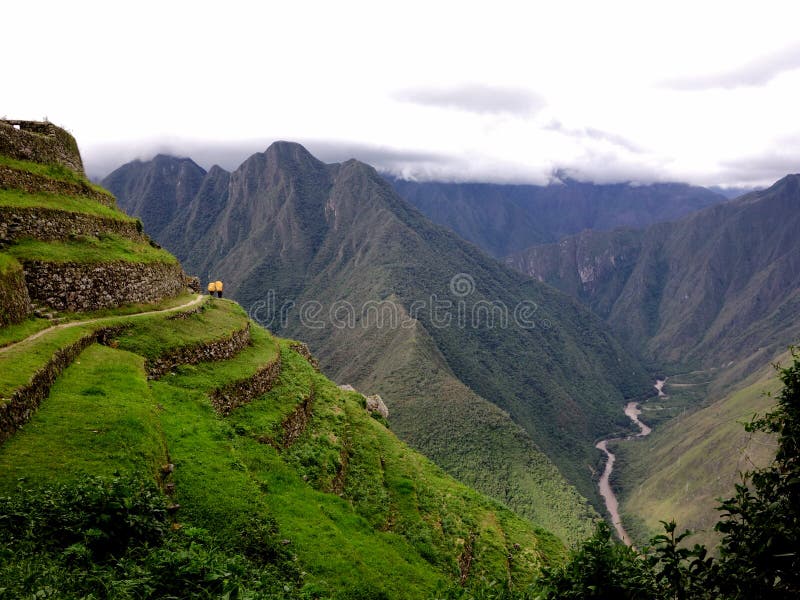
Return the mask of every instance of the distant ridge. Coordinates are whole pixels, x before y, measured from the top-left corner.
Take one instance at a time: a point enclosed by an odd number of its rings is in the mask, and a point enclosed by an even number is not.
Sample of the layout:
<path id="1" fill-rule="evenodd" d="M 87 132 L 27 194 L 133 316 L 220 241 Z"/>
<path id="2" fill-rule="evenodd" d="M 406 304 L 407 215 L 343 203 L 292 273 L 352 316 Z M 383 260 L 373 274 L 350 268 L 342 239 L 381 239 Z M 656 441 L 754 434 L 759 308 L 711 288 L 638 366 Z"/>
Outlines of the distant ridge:
<path id="1" fill-rule="evenodd" d="M 720 366 L 731 361 L 747 361 L 743 374 L 761 366 L 800 337 L 800 236 L 800 175 L 788 175 L 765 190 L 750 193 L 729 202 L 709 207 L 675 222 L 654 225 L 642 231 L 584 232 L 553 244 L 533 247 L 510 258 L 508 263 L 526 273 L 571 293 L 606 318 L 616 331 L 653 361 L 708 367 Z"/>
<path id="2" fill-rule="evenodd" d="M 502 258 L 536 244 L 555 242 L 565 236 L 588 229 L 606 231 L 621 227 L 642 228 L 654 223 L 674 220 L 698 209 L 724 201 L 726 197 L 712 190 L 680 183 L 658 183 L 639 185 L 625 183 L 597 184 L 566 179 L 548 186 L 474 183 L 418 182 L 389 178 L 399 195 L 414 205 L 434 222 L 447 227 L 497 258 Z"/>

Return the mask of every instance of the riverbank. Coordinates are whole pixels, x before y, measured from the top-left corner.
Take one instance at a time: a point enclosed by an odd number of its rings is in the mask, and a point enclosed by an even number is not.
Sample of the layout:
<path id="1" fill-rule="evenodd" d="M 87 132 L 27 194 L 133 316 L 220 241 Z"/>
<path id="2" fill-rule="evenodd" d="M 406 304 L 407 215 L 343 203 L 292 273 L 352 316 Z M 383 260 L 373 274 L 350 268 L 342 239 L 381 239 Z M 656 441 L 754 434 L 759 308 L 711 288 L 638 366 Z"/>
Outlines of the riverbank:
<path id="1" fill-rule="evenodd" d="M 653 430 L 638 418 L 643 413 L 638 402 L 633 401 L 627 403 L 624 409 L 624 413 L 639 429 L 639 433 L 631 436 L 615 437 L 602 440 L 596 444 L 596 448 L 606 454 L 606 463 L 598 485 L 600 494 L 604 501 L 605 505 L 618 536 L 626 545 L 631 546 L 632 542 L 621 521 L 618 500 L 611 487 L 610 480 L 616 457 L 608 448 L 608 444 L 613 441 L 628 440 L 648 436 Z M 667 397 L 663 390 L 666 380 L 657 380 L 654 386 L 658 393 L 659 398 Z"/>

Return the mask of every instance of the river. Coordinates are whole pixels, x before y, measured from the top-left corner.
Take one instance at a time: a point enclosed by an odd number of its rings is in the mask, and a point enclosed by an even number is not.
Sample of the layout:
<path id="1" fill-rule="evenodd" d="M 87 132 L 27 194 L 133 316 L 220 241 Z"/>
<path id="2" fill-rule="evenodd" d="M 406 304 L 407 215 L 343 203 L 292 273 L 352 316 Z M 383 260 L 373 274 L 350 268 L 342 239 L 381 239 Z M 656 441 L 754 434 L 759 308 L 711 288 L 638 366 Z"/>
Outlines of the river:
<path id="1" fill-rule="evenodd" d="M 612 441 L 632 439 L 649 435 L 652 429 L 640 420 L 641 410 L 637 402 L 631 401 L 624 407 L 624 412 L 640 430 L 638 434 L 630 436 L 610 438 L 601 441 L 596 444 L 597 448 L 606 454 L 607 458 L 604 470 L 599 482 L 599 491 L 604 500 L 607 510 L 611 517 L 613 525 L 620 539 L 628 546 L 632 544 L 631 539 L 623 527 L 619 513 L 618 501 L 610 485 L 610 479 L 615 461 L 615 456 L 608 448 L 608 443 Z M 663 390 L 665 380 L 657 380 L 654 386 L 658 393 L 659 398 L 667 397 Z"/>

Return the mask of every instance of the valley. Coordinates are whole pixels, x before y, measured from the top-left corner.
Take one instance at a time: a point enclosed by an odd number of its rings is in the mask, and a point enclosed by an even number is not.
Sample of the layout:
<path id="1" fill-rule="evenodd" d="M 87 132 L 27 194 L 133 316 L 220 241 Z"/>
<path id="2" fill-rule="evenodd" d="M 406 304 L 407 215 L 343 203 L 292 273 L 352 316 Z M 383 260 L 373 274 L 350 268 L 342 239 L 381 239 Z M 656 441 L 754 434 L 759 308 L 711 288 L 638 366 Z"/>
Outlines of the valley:
<path id="1" fill-rule="evenodd" d="M 589 230 L 523 251 L 502 262 L 429 220 L 403 199 L 373 168 L 355 160 L 325 165 L 298 144 L 279 141 L 230 172 L 163 155 L 122 166 L 104 181 L 116 196 L 85 180 L 73 155 L 68 165 L 0 156 L 1 269 L 0 388 L 0 500 L 35 507 L 46 494 L 134 494 L 118 501 L 133 504 L 155 480 L 157 499 L 140 518 L 159 531 L 157 545 L 222 544 L 215 561 L 243 561 L 235 589 L 277 586 L 293 597 L 379 590 L 388 598 L 408 580 L 415 598 L 452 585 L 480 589 L 487 580 L 528 587 L 588 538 L 603 513 L 632 553 L 658 531 L 659 521 L 675 519 L 714 549 L 715 499 L 733 490 L 738 472 L 767 465 L 777 446 L 769 436 L 742 433 L 741 420 L 773 405 L 763 391 L 778 390 L 770 363 L 791 359 L 780 347 L 798 333 L 782 316 L 791 313 L 798 289 L 792 218 L 772 219 L 771 209 L 791 204 L 800 191 L 796 175 L 730 202 L 712 201 L 702 191 L 665 187 L 647 193 L 697 193 L 712 205 L 645 229 Z M 77 591 L 87 584 L 29 525 L 26 534 L 14 528 L 9 543 L 30 565 L 12 562 L 0 569 L 45 568 L 30 549 L 54 559 Z M 132 575 L 107 566 L 91 539 L 79 538 L 109 583 Z M 227 299 L 202 295 L 200 281 L 182 269 L 203 272 L 203 281 L 224 277 Z M 773 239 L 743 239 L 744 225 L 772 229 Z M 248 537 L 258 530 L 269 556 L 253 555 Z M 132 546 L 114 551 L 144 553 L 134 532 Z M 147 573 L 154 586 L 168 586 L 155 571 Z M 696 253 L 693 262 L 678 258 L 678 248 Z M 748 256 L 735 255 L 742 243 L 750 248 Z"/>
<path id="2" fill-rule="evenodd" d="M 653 430 L 637 418 L 642 414 L 637 402 L 629 402 L 625 407 L 624 412 L 640 430 L 638 434 L 621 438 L 611 438 L 602 440 L 596 444 L 596 448 L 606 455 L 606 462 L 598 484 L 600 494 L 603 498 L 605 505 L 618 536 L 626 545 L 631 545 L 631 539 L 622 524 L 622 520 L 619 511 L 619 502 L 611 486 L 610 482 L 616 457 L 608 448 L 608 444 L 612 442 L 628 441 L 648 436 Z M 660 380 L 654 385 L 661 395 L 664 381 Z"/>

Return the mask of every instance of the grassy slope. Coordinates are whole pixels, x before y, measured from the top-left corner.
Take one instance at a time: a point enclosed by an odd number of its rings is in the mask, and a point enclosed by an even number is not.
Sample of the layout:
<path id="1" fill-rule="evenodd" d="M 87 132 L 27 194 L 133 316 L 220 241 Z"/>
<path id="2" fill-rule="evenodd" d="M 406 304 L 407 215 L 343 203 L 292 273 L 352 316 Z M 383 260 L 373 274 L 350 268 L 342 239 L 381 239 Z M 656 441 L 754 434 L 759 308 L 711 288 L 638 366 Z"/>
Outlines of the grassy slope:
<path id="1" fill-rule="evenodd" d="M 29 483 L 46 480 L 66 480 L 82 473 L 153 472 L 168 459 L 175 464 L 176 499 L 183 507 L 177 516 L 181 522 L 204 527 L 235 539 L 253 516 L 273 516 L 306 571 L 306 590 L 325 594 L 344 589 L 367 588 L 384 591 L 390 597 L 424 597 L 440 584 L 458 579 L 458 557 L 474 537 L 472 575 L 525 583 L 542 564 L 562 557 L 563 547 L 556 537 L 537 529 L 502 507 L 459 484 L 421 456 L 406 447 L 362 408 L 360 395 L 343 393 L 282 342 L 283 366 L 280 384 L 266 396 L 222 419 L 213 412 L 206 391 L 250 375 L 276 355 L 276 341 L 261 328 L 253 328 L 253 344 L 232 360 L 182 367 L 177 374 L 147 386 L 142 357 L 124 350 L 92 346 L 64 373 L 29 425 L 0 448 L 0 490 L 13 491 L 21 476 Z M 198 332 L 197 323 L 221 311 L 213 307 L 199 315 L 175 321 L 160 317 L 120 318 L 140 325 L 125 331 L 120 345 L 140 349 L 167 339 L 162 333 L 171 332 L 176 340 L 191 341 Z M 283 420 L 314 389 L 313 417 L 307 430 L 290 449 L 279 451 L 262 440 L 280 440 Z M 225 301 L 220 319 L 241 314 L 236 306 Z"/>
<path id="2" fill-rule="evenodd" d="M 39 331 L 51 326 L 53 324 L 47 319 L 31 317 L 19 323 L 0 328 L 0 348 L 20 341 Z"/>
<path id="3" fill-rule="evenodd" d="M 0 447 L 0 492 L 11 492 L 19 481 L 25 481 L 26 485 L 74 477 L 79 474 L 111 475 L 117 470 L 149 476 L 163 463 L 166 451 L 159 428 L 156 404 L 147 385 L 142 358 L 134 354 L 93 344 L 69 367 L 55 383 L 49 396 L 32 421 Z"/>
<path id="4" fill-rule="evenodd" d="M 659 528 L 659 520 L 675 519 L 679 527 L 700 531 L 696 540 L 714 545 L 718 539 L 712 530 L 719 516 L 716 499 L 732 495 L 739 478 L 738 473 L 767 463 L 774 454 L 775 446 L 767 437 L 746 433 L 742 424 L 756 413 L 764 413 L 774 402 L 765 393 L 780 388 L 771 365 L 763 368 L 741 385 L 706 407 L 694 412 L 688 412 L 669 422 L 646 439 L 616 445 L 617 465 L 615 486 L 622 489 L 621 506 L 624 521 L 641 542 Z M 672 386 L 669 380 L 665 390 L 670 394 L 680 395 L 682 383 Z M 667 399 L 663 404 L 668 405 L 672 402 Z M 643 419 L 647 418 L 646 406 Z"/>
<path id="5" fill-rule="evenodd" d="M 115 220 L 134 222 L 134 218 L 130 217 L 120 210 L 106 206 L 90 199 L 59 194 L 42 193 L 32 194 L 17 190 L 0 189 L 0 206 L 19 208 L 43 208 L 69 212 L 83 213 Z"/>
<path id="6" fill-rule="evenodd" d="M 54 164 L 44 164 L 28 161 L 18 160 L 5 156 L 0 155 L 0 165 L 9 167 L 16 170 L 25 171 L 51 179 L 74 184 L 85 184 L 96 191 L 107 195 L 111 198 L 114 198 L 106 189 L 92 183 L 82 175 L 62 165 Z"/>
<path id="7" fill-rule="evenodd" d="M 22 239 L 6 249 L 9 254 L 21 260 L 31 260 L 51 262 L 72 262 L 85 263 L 119 261 L 149 263 L 154 262 L 175 263 L 176 259 L 166 251 L 144 243 L 139 243 L 111 234 L 105 234 L 101 238 L 79 237 L 73 240 L 58 242 L 47 242 L 29 239 Z"/>
<path id="8" fill-rule="evenodd" d="M 119 348 L 136 353 L 147 358 L 155 358 L 173 349 L 199 342 L 226 338 L 236 331 L 243 329 L 247 324 L 248 318 L 239 305 L 227 300 L 214 299 L 206 302 L 202 311 L 170 326 L 164 324 L 168 317 L 162 316 L 146 319 L 133 329 L 124 332 L 118 337 Z"/>
<path id="9" fill-rule="evenodd" d="M 342 383 L 356 383 L 360 390 L 375 390 L 390 402 L 390 420 L 396 433 L 461 481 L 498 499 L 541 526 L 555 533 L 569 545 L 584 540 L 591 532 L 596 512 L 574 488 L 566 483 L 555 466 L 532 441 L 529 435 L 511 420 L 507 413 L 478 395 L 455 377 L 423 326 L 417 323 L 413 327 L 360 329 L 330 332 L 334 345 L 352 344 L 356 347 L 383 347 L 385 352 L 369 354 L 347 364 L 336 377 Z M 419 415 L 425 415 L 426 423 L 424 434 L 420 432 Z"/>
<path id="10" fill-rule="evenodd" d="M 0 252 L 0 274 L 4 274 L 9 272 L 20 268 L 19 262 L 11 256 Z"/>

